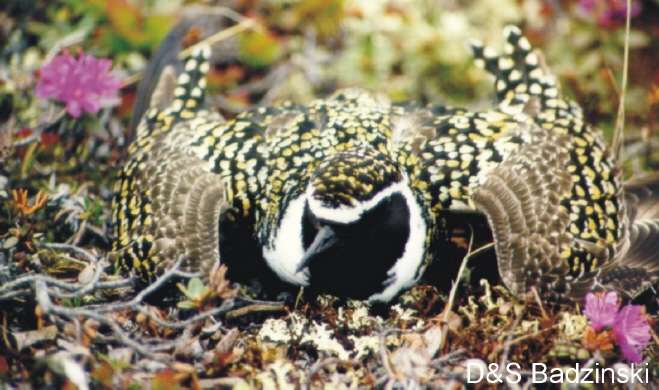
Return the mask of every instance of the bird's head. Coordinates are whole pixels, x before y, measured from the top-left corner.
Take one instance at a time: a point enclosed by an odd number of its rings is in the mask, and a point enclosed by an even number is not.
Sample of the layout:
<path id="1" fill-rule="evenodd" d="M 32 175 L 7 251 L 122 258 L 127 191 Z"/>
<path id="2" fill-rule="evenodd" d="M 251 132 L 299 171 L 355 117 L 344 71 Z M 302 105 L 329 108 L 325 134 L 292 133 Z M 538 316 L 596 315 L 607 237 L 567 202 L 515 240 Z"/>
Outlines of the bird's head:
<path id="1" fill-rule="evenodd" d="M 407 177 L 402 168 L 387 155 L 370 148 L 355 148 L 334 153 L 320 162 L 310 180 L 300 203 L 302 207 L 302 228 L 301 232 L 303 255 L 297 263 L 296 272 L 308 272 L 309 280 L 312 289 L 336 295 L 387 302 L 397 295 L 401 290 L 411 287 L 419 278 L 425 266 L 426 236 L 427 227 L 422 207 L 409 185 Z"/>

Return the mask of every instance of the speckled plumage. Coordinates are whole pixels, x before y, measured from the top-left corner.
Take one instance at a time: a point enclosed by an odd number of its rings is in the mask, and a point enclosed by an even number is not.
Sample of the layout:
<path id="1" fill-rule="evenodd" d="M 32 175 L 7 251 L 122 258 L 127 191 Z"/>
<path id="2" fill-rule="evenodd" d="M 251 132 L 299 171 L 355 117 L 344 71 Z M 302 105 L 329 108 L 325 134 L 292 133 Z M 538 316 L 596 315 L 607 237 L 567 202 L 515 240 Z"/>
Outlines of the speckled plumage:
<path id="1" fill-rule="evenodd" d="M 500 273 L 506 286 L 517 295 L 536 287 L 543 297 L 581 299 L 586 291 L 605 284 L 635 295 L 653 281 L 657 260 L 643 251 L 643 264 L 624 262 L 631 241 L 652 235 L 657 223 L 632 224 L 614 154 L 609 152 L 598 131 L 585 125 L 579 107 L 561 97 L 556 83 L 517 28 L 507 28 L 504 55 L 474 43 L 476 61 L 495 76 L 497 104 L 491 111 L 479 112 L 453 107 L 392 104 L 376 95 L 352 88 L 304 105 L 290 103 L 246 112 L 229 121 L 200 108 L 208 64 L 203 50 L 188 60 L 171 102 L 155 101 L 139 127 L 126 164 L 118 175 L 113 216 L 117 238 L 113 247 L 123 269 L 136 269 L 141 278 L 148 281 L 183 253 L 190 268 L 207 268 L 221 260 L 232 265 L 267 264 L 279 278 L 289 283 L 364 299 L 387 301 L 417 281 L 430 261 L 460 261 L 444 258 L 436 251 L 438 241 L 446 240 L 447 228 L 441 225 L 445 214 L 470 211 L 484 214 L 492 230 Z M 627 284 L 611 276 L 627 273 L 636 277 Z M 253 276 L 249 266 L 236 278 Z"/>
<path id="2" fill-rule="evenodd" d="M 531 287 L 537 287 L 550 296 L 581 296 L 595 285 L 599 270 L 606 270 L 612 266 L 617 255 L 625 251 L 626 225 L 619 170 L 599 131 L 584 124 L 580 109 L 576 104 L 560 97 L 555 79 L 540 64 L 540 59 L 517 28 L 507 28 L 504 54 L 499 57 L 494 50 L 473 43 L 476 61 L 495 77 L 497 104 L 493 110 L 485 112 L 459 111 L 453 110 L 444 115 L 430 114 L 424 125 L 434 130 L 427 139 L 416 146 L 422 166 L 412 184 L 424 194 L 432 210 L 478 209 L 489 217 L 495 240 L 500 272 L 507 286 L 515 293 L 525 292 Z M 403 154 L 413 149 L 411 141 L 400 148 Z M 555 181 L 556 174 L 572 180 L 563 183 Z M 552 232 L 557 235 L 546 242 L 543 238 Z M 526 161 L 512 161 L 528 155 Z M 552 153 L 547 155 L 543 148 L 551 148 Z"/>

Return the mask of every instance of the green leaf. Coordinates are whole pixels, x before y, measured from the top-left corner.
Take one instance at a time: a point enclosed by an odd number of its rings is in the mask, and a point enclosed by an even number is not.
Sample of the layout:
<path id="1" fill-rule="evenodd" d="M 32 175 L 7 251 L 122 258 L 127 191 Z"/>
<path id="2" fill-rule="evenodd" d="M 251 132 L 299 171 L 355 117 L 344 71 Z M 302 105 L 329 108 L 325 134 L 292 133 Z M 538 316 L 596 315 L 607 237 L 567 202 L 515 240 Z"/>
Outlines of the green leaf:
<path id="1" fill-rule="evenodd" d="M 254 31 L 248 32 L 241 36 L 239 40 L 240 54 L 240 60 L 249 66 L 258 68 L 269 65 L 278 59 L 281 53 L 280 43 L 274 35 L 270 33 L 264 33 Z"/>
<path id="2" fill-rule="evenodd" d="M 187 310 L 198 309 L 199 307 L 199 305 L 192 301 L 181 301 L 177 303 L 177 307 L 183 310 Z"/>
<path id="3" fill-rule="evenodd" d="M 198 278 L 192 278 L 188 283 L 187 290 L 191 296 L 191 298 L 195 298 L 200 297 L 202 296 L 206 288 L 202 281 Z"/>
<path id="4" fill-rule="evenodd" d="M 113 50 L 123 51 L 128 48 L 141 49 L 151 49 L 160 42 L 169 31 L 173 23 L 173 16 L 165 14 L 154 14 L 145 16 L 140 8 L 124 0 L 107 0 L 106 9 L 107 15 L 111 26 L 103 30 L 107 42 L 113 44 Z"/>
<path id="5" fill-rule="evenodd" d="M 180 283 L 176 284 L 185 296 L 192 300 L 199 300 L 204 293 L 206 289 L 202 281 L 198 278 L 194 278 L 189 281 L 187 286 L 185 286 Z"/>

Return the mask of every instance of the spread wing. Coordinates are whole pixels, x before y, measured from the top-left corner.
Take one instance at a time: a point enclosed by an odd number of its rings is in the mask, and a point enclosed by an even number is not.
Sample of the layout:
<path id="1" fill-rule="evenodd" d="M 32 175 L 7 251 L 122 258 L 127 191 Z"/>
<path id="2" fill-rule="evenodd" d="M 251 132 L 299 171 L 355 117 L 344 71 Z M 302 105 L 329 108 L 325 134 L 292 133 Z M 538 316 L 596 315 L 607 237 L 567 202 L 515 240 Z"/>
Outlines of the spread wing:
<path id="1" fill-rule="evenodd" d="M 208 63 L 209 48 L 201 48 L 186 60 L 186 72 L 176 79 L 171 68 L 166 68 L 162 74 L 151 100 L 151 108 L 142 120 L 136 134 L 136 139 L 129 149 L 130 159 L 118 173 L 113 202 L 113 219 L 115 240 L 112 249 L 124 269 L 134 269 L 143 281 L 149 280 L 183 255 L 186 259 L 185 268 L 208 270 L 219 261 L 219 233 L 217 223 L 222 212 L 227 209 L 224 199 L 224 184 L 218 175 L 212 172 L 212 163 L 198 156 L 192 148 L 189 141 L 180 142 L 189 138 L 189 124 L 185 120 L 195 116 L 198 121 L 222 122 L 221 117 L 197 110 L 203 99 L 203 79 Z"/>
<path id="2" fill-rule="evenodd" d="M 486 215 L 492 230 L 500 273 L 506 286 L 515 294 L 525 293 L 534 287 L 545 296 L 579 295 L 591 289 L 598 272 L 585 273 L 576 278 L 570 275 L 568 263 L 565 254 L 574 243 L 568 228 L 571 216 L 560 204 L 571 195 L 572 179 L 566 168 L 569 158 L 570 136 L 552 134 L 536 126 L 522 126 L 512 133 L 518 132 L 531 137 L 531 142 L 525 144 L 489 173 L 479 177 L 480 184 L 473 191 L 472 200 L 475 207 Z M 599 256 L 603 257 L 607 254 L 601 251 Z"/>
<path id="3" fill-rule="evenodd" d="M 219 249 L 221 244 L 226 243 L 230 246 L 241 240 L 253 240 L 254 224 L 258 193 L 261 187 L 259 173 L 265 166 L 263 139 L 264 128 L 251 117 L 261 118 L 261 114 L 248 112 L 227 123 L 219 115 L 200 109 L 205 90 L 205 75 L 208 71 L 210 50 L 203 47 L 185 61 L 184 72 L 176 79 L 168 68 L 164 71 L 151 99 L 151 105 L 137 129 L 136 138 L 128 149 L 130 158 L 118 173 L 113 201 L 113 221 L 115 240 L 113 244 L 113 252 L 124 270 L 134 270 L 143 282 L 153 279 L 183 253 L 185 259 L 184 266 L 191 270 L 208 270 L 220 260 Z M 219 226 L 224 220 L 241 227 L 220 233 Z"/>
<path id="4" fill-rule="evenodd" d="M 478 211 L 487 215 L 495 240 L 501 276 L 513 292 L 520 293 L 533 286 L 539 287 L 545 294 L 582 300 L 582 293 L 601 282 L 618 264 L 619 258 L 628 248 L 628 221 L 621 188 L 620 170 L 609 154 L 599 131 L 584 125 L 581 111 L 577 105 L 561 97 L 557 82 L 544 66 L 541 57 L 532 51 L 529 43 L 517 28 L 510 27 L 505 29 L 506 41 L 503 55 L 478 43 L 472 44 L 476 60 L 495 78 L 496 108 L 490 111 L 476 112 L 450 107 L 402 107 L 399 122 L 404 129 L 398 141 L 398 161 L 406 167 L 414 187 L 424 198 L 437 219 L 441 215 Z M 549 215 L 558 219 L 537 224 Z M 543 238 L 541 231 L 555 235 Z M 556 155 L 545 155 L 551 149 Z"/>

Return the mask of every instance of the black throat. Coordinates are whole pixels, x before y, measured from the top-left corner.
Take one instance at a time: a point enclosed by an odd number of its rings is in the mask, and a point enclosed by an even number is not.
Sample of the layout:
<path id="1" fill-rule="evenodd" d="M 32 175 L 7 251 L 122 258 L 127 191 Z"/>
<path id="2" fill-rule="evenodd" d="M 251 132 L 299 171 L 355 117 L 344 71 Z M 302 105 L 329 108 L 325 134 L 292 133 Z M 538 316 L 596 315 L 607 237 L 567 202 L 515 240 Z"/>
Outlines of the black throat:
<path id="1" fill-rule="evenodd" d="M 380 201 L 374 208 L 363 214 L 359 220 L 353 223 L 343 225 L 315 219 L 307 204 L 303 217 L 303 243 L 305 251 L 311 246 L 321 226 L 330 226 L 336 234 L 337 240 L 332 246 L 313 256 L 309 263 L 311 292 L 324 293 L 358 299 L 365 299 L 384 290 L 383 284 L 388 277 L 387 272 L 403 254 L 410 234 L 410 212 L 403 194 L 395 194 Z"/>

